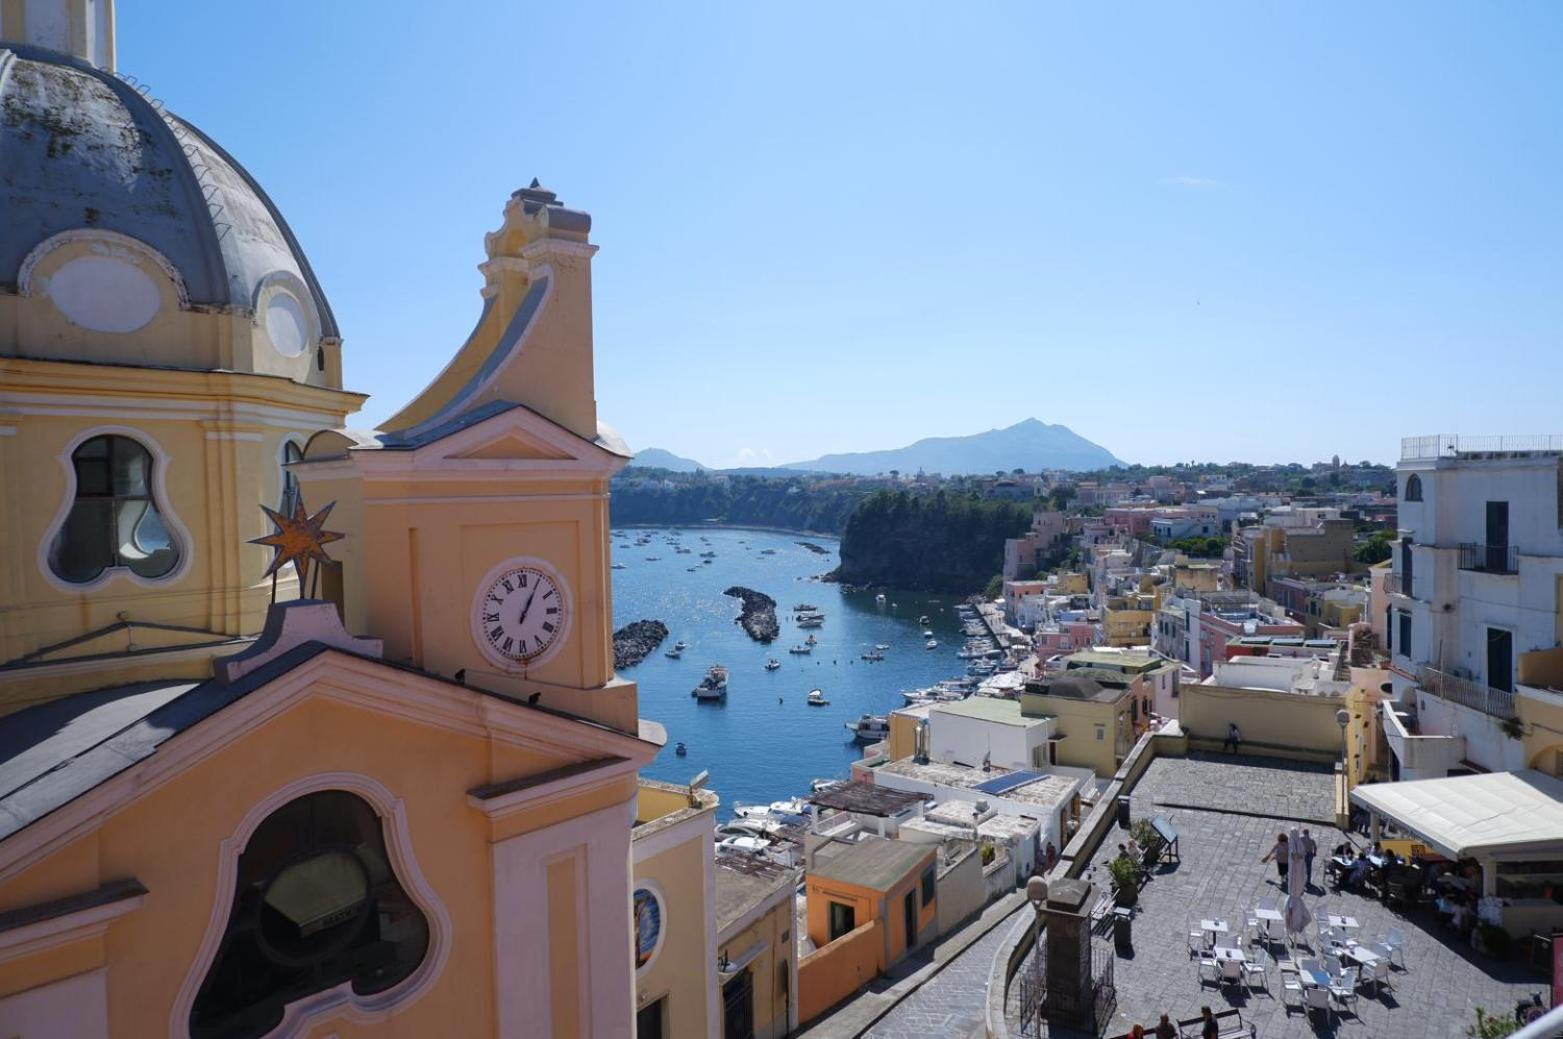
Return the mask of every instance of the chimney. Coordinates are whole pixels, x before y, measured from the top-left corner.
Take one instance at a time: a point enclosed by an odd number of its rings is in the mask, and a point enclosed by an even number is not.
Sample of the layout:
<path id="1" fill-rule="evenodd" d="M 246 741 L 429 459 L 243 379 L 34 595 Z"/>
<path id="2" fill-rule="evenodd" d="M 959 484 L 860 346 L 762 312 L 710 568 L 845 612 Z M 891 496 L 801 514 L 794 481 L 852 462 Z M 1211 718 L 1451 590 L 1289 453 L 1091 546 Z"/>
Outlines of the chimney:
<path id="1" fill-rule="evenodd" d="M 0 2 L 0 40 L 17 43 L 68 54 L 110 72 L 115 71 L 115 25 L 114 0 L 27 0 L 23 2 Z"/>

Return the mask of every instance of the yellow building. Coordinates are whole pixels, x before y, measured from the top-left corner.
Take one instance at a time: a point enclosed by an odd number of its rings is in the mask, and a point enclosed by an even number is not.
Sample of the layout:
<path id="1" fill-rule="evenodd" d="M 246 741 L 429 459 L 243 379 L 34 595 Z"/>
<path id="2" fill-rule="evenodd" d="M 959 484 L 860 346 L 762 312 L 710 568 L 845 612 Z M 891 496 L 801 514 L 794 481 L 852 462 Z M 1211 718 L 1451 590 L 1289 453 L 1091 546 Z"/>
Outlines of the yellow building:
<path id="1" fill-rule="evenodd" d="M 1055 719 L 1055 755 L 1057 764 L 1092 769 L 1098 776 L 1109 777 L 1116 773 L 1132 746 L 1135 736 L 1134 697 L 1130 690 L 1131 680 L 1120 674 L 1089 667 L 1082 667 L 1028 682 L 1020 697 L 1022 715 L 1026 717 L 1051 717 Z"/>
<path id="2" fill-rule="evenodd" d="M 239 164 L 208 137 L 114 76 L 112 0 L 31 0 L 0 11 L 6 230 L 0 250 L 0 754 L 0 1034 L 10 1037 L 630 1036 L 635 1028 L 646 886 L 661 888 L 666 947 L 692 959 L 665 982 L 670 1001 L 695 1007 L 682 1035 L 718 1036 L 710 875 L 710 796 L 673 821 L 635 776 L 665 741 L 660 726 L 638 719 L 636 687 L 613 674 L 606 485 L 630 452 L 594 415 L 589 218 L 536 185 L 514 193 L 486 244 L 482 319 L 444 371 L 382 430 L 349 433 L 342 424 L 364 399 L 342 388 L 344 343 L 302 250 L 274 205 Z"/>
<path id="3" fill-rule="evenodd" d="M 721 858 L 716 862 L 714 902 L 719 945 L 718 962 L 723 1039 L 782 1039 L 799 1025 L 798 980 L 795 934 L 796 923 L 795 906 L 799 872 L 762 858 Z"/>

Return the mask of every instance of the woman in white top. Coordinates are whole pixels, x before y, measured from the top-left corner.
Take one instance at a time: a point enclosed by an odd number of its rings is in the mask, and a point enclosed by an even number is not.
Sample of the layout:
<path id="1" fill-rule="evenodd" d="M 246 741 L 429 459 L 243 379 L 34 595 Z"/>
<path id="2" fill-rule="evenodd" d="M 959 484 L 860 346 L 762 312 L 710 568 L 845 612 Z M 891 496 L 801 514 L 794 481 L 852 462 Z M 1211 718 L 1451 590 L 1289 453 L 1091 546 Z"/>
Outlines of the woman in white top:
<path id="1" fill-rule="evenodd" d="M 1280 885 L 1284 887 L 1287 880 L 1289 865 L 1289 850 L 1288 839 L 1285 832 L 1278 834 L 1276 845 L 1259 861 L 1263 862 L 1276 861 Z"/>

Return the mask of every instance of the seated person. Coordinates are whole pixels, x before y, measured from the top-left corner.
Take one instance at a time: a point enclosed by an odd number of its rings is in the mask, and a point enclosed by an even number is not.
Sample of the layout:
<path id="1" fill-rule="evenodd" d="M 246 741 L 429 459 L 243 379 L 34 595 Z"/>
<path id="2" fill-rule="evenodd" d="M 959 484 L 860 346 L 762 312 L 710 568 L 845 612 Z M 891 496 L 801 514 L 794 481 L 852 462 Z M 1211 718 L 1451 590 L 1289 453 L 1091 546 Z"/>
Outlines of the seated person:
<path id="1" fill-rule="evenodd" d="M 1373 868 L 1372 864 L 1364 854 L 1359 853 L 1351 866 L 1343 886 L 1351 890 L 1357 889 L 1366 880 Z"/>

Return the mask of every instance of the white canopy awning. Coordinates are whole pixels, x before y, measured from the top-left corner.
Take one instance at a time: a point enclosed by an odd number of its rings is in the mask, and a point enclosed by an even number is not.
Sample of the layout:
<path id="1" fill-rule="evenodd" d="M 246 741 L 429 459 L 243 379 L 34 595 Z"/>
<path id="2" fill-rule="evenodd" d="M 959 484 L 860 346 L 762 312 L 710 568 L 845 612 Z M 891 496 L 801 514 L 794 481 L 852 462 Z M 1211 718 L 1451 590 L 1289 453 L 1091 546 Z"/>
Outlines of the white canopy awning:
<path id="1" fill-rule="evenodd" d="M 1352 802 L 1393 821 L 1443 855 L 1454 858 L 1487 857 L 1511 860 L 1563 858 L 1563 780 L 1532 769 L 1517 771 L 1399 782 L 1368 784 L 1356 787 L 1351 794 Z"/>

